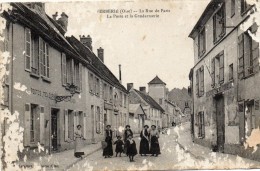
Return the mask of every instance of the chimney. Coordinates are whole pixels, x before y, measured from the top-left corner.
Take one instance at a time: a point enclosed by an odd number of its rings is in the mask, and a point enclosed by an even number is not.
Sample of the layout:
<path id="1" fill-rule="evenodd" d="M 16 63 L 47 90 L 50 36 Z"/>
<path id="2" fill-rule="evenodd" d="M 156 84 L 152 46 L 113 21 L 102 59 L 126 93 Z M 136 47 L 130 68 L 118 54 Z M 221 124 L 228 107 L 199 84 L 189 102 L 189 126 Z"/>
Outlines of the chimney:
<path id="1" fill-rule="evenodd" d="M 146 94 L 146 87 L 139 87 L 139 91 Z"/>
<path id="2" fill-rule="evenodd" d="M 133 83 L 127 83 L 127 89 L 129 92 L 131 88 L 132 89 L 134 85 Z"/>
<path id="3" fill-rule="evenodd" d="M 121 72 L 121 64 L 119 64 L 119 79 L 120 83 L 122 83 Z"/>
<path id="4" fill-rule="evenodd" d="M 68 16 L 63 12 L 62 11 L 61 17 L 57 20 L 56 20 L 59 25 L 60 23 L 60 26 L 64 29 L 65 33 L 67 31 L 68 21 Z"/>
<path id="5" fill-rule="evenodd" d="M 54 18 L 52 19 L 56 21 L 58 19 L 56 19 L 58 15 L 58 12 L 57 12 L 51 16 Z"/>
<path id="6" fill-rule="evenodd" d="M 89 34 L 86 38 L 85 35 L 82 36 L 80 36 L 80 40 L 82 44 L 86 46 L 92 51 L 92 39 Z"/>
<path id="7" fill-rule="evenodd" d="M 104 49 L 100 47 L 101 48 L 97 49 L 98 58 L 104 63 Z"/>

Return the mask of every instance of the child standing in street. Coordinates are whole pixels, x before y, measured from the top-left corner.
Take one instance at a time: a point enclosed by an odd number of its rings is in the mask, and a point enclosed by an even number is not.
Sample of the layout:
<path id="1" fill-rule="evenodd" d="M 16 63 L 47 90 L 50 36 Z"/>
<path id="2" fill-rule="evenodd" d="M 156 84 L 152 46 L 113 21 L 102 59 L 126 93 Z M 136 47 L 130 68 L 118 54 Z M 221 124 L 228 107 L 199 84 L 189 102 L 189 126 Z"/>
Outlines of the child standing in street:
<path id="1" fill-rule="evenodd" d="M 121 157 L 121 155 L 122 151 L 123 153 L 123 141 L 121 140 L 121 136 L 117 136 L 117 141 L 114 142 L 115 145 L 116 143 L 116 150 L 115 148 L 116 156 L 117 158 L 118 152 L 120 157 Z"/>
<path id="2" fill-rule="evenodd" d="M 137 150 L 135 141 L 133 139 L 132 135 L 129 135 L 127 141 L 126 140 L 127 152 L 128 157 L 129 155 L 130 162 L 134 162 L 134 160 L 133 160 L 135 155 L 137 154 Z"/>

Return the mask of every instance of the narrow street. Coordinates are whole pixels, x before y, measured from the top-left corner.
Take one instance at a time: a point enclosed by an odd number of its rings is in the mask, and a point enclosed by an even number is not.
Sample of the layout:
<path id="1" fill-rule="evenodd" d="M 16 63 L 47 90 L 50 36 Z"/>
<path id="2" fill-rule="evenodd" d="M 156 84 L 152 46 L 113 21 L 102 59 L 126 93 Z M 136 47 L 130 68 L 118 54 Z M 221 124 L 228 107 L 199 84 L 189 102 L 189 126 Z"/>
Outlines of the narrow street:
<path id="1" fill-rule="evenodd" d="M 167 134 L 161 134 L 160 139 L 160 145 L 162 154 L 157 157 L 146 156 L 146 157 L 138 155 L 135 158 L 135 162 L 129 162 L 129 158 L 124 155 L 121 157 L 114 157 L 106 159 L 102 158 L 102 149 L 85 158 L 79 162 L 74 165 L 69 171 L 86 170 L 169 170 L 176 169 L 213 168 L 217 168 L 221 166 L 228 168 L 238 168 L 259 167 L 260 163 L 258 162 L 227 154 L 208 152 L 206 148 L 192 143 L 189 138 L 189 122 L 184 125 L 179 127 L 169 129 Z M 138 150 L 139 148 L 139 138 L 135 138 L 137 145 Z M 179 145 L 178 139 L 179 142 L 181 139 L 183 144 Z"/>
<path id="2" fill-rule="evenodd" d="M 132 170 L 137 169 L 144 170 L 148 170 L 169 169 L 176 168 L 176 164 L 182 162 L 186 159 L 197 160 L 193 157 L 190 157 L 190 154 L 184 152 L 184 150 L 179 147 L 176 141 L 177 135 L 171 133 L 170 135 L 166 135 L 162 134 L 159 141 L 160 141 L 161 152 L 162 154 L 157 157 L 145 156 L 140 156 L 139 154 L 135 156 L 135 162 L 129 162 L 129 158 L 124 154 L 120 157 L 115 157 L 103 159 L 105 158 L 102 155 L 102 150 L 100 150 L 79 162 L 70 169 L 70 171 L 86 169 L 84 170 L 128 170 L 126 169 Z M 134 138 L 137 144 L 137 148 L 139 151 L 139 145 L 140 141 L 139 138 Z M 112 147 L 115 149 L 115 146 Z"/>

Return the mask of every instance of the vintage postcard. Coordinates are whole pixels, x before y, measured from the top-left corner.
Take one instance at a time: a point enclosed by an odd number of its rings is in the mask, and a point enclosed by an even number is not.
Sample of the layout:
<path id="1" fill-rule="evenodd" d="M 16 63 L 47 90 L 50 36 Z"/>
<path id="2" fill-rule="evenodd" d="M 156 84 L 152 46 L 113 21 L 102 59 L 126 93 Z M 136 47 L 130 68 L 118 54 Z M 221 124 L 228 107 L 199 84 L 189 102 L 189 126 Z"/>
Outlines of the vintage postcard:
<path id="1" fill-rule="evenodd" d="M 182 170 L 205 169 L 260 169 L 260 70 L 259 42 L 260 38 L 260 0 L 102 0 L 51 1 L 7 1 L 0 3 L 0 96 L 1 102 L 0 124 L 1 170 L 12 171 L 59 170 L 77 171 L 88 170 Z"/>

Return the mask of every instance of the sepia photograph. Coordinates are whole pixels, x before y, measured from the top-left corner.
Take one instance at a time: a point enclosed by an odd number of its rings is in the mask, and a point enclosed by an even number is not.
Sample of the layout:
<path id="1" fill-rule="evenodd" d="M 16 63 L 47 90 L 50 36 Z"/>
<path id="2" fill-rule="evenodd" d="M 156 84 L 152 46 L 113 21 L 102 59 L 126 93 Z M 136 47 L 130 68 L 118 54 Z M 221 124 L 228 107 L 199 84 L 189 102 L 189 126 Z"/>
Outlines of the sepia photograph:
<path id="1" fill-rule="evenodd" d="M 3 0 L 0 5 L 0 171 L 70 171 L 157 170 L 209 170 L 260 169 L 260 85 L 260 61 L 259 52 L 260 30 L 260 0 L 79 0 L 75 1 L 65 0 L 51 0 L 39 1 L 23 0 L 13 1 Z"/>

